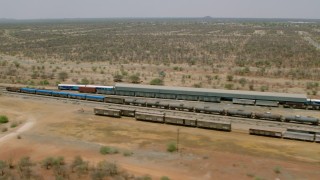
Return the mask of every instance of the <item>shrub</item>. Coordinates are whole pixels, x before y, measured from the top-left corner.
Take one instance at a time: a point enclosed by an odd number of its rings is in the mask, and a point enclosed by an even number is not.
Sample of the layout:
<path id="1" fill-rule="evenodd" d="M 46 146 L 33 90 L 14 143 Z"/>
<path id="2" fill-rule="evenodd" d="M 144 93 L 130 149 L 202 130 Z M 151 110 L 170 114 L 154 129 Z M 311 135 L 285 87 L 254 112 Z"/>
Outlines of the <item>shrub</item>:
<path id="1" fill-rule="evenodd" d="M 3 132 L 5 132 L 9 129 L 5 127 L 0 130 Z"/>
<path id="2" fill-rule="evenodd" d="M 163 85 L 164 83 L 164 81 L 163 80 L 159 78 L 156 78 L 150 81 L 150 85 Z"/>
<path id="3" fill-rule="evenodd" d="M 9 122 L 8 117 L 3 115 L 1 115 L 0 118 L 0 124 L 6 123 Z"/>
<path id="4" fill-rule="evenodd" d="M 233 90 L 233 84 L 225 84 L 225 89 L 231 90 L 232 88 Z"/>
<path id="5" fill-rule="evenodd" d="M 202 83 L 196 83 L 192 85 L 194 86 L 192 87 L 197 88 L 201 88 L 202 87 Z"/>
<path id="6" fill-rule="evenodd" d="M 113 81 L 116 82 L 122 82 L 123 76 L 119 74 L 117 74 L 113 76 Z"/>
<path id="7" fill-rule="evenodd" d="M 129 151 L 124 151 L 123 154 L 125 156 L 132 156 L 133 154 L 133 152 Z"/>
<path id="8" fill-rule="evenodd" d="M 231 75 L 227 75 L 227 81 L 233 81 L 233 76 Z"/>
<path id="9" fill-rule="evenodd" d="M 137 74 L 133 74 L 135 75 L 131 75 L 129 78 L 130 82 L 133 83 L 137 84 L 140 83 L 140 76 Z"/>
<path id="10" fill-rule="evenodd" d="M 100 149 L 100 153 L 104 155 L 107 154 L 115 154 L 119 152 L 118 149 L 106 146 L 102 146 Z"/>
<path id="11" fill-rule="evenodd" d="M 162 176 L 160 180 L 170 180 L 170 178 L 166 176 Z"/>
<path id="12" fill-rule="evenodd" d="M 277 166 L 272 170 L 277 174 L 280 174 L 281 172 L 281 167 Z"/>
<path id="13" fill-rule="evenodd" d="M 167 144 L 167 151 L 169 152 L 173 152 L 177 150 L 176 144 L 173 142 L 171 142 Z"/>
<path id="14" fill-rule="evenodd" d="M 63 71 L 59 73 L 58 76 L 59 80 L 61 81 L 65 81 L 68 77 L 68 73 Z"/>
<path id="15" fill-rule="evenodd" d="M 14 128 L 18 126 L 18 123 L 16 122 L 12 122 L 10 126 L 12 128 Z"/>
<path id="16" fill-rule="evenodd" d="M 263 92 L 267 91 L 269 88 L 268 86 L 264 86 L 264 85 L 260 87 L 260 90 Z"/>

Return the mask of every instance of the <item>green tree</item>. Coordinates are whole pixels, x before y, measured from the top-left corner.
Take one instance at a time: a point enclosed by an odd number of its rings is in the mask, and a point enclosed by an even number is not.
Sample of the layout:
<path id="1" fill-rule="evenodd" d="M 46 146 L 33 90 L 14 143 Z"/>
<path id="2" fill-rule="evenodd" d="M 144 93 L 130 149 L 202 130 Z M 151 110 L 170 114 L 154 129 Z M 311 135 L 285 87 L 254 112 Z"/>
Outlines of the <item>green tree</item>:
<path id="1" fill-rule="evenodd" d="M 63 71 L 59 73 L 58 76 L 59 80 L 61 81 L 65 81 L 68 77 L 68 73 L 64 71 Z"/>

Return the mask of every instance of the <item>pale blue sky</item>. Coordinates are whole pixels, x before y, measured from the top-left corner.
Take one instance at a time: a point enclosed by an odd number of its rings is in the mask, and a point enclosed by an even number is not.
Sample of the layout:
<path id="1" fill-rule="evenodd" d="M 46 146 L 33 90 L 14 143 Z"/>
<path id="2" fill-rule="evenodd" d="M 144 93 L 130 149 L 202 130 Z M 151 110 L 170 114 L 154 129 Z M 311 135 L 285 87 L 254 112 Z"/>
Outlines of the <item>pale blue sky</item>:
<path id="1" fill-rule="evenodd" d="M 256 18 L 307 18 L 320 19 L 320 0 L 0 0 L 0 18 L 31 19 L 62 18 L 97 18 L 120 17 L 201 17 L 205 16 L 220 17 Z"/>

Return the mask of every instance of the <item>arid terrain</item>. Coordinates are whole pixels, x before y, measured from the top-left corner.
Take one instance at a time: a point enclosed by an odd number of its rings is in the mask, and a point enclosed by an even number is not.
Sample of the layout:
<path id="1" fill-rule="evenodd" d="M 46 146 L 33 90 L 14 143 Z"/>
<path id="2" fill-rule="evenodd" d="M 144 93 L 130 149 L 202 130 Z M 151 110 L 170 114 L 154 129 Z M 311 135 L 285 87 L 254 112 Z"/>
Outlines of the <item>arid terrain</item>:
<path id="1" fill-rule="evenodd" d="M 16 97 L 0 96 L 0 114 L 6 114 L 11 122 L 15 121 L 20 122 L 18 126 L 0 134 L 0 159 L 18 162 L 21 157 L 28 156 L 35 162 L 40 162 L 47 157 L 56 156 L 63 156 L 67 162 L 71 162 L 76 155 L 80 155 L 84 159 L 89 161 L 91 166 L 102 160 L 105 160 L 116 163 L 120 168 L 138 177 L 151 177 L 158 180 L 165 175 L 171 179 L 295 179 L 318 179 L 320 175 L 320 147 L 318 143 L 313 143 L 263 137 L 251 136 L 243 132 L 224 132 L 136 121 L 132 118 L 110 118 L 93 115 L 92 106 L 75 104 L 67 101 L 56 100 L 44 101 Z M 171 153 L 166 150 L 168 143 L 176 141 L 178 127 L 180 131 L 180 151 Z M 100 146 L 107 146 L 119 149 L 119 154 L 103 155 L 99 153 Z M 54 175 L 47 170 L 39 167 L 34 169 L 35 173 L 47 174 L 46 179 L 54 179 Z M 122 152 L 130 152 L 131 156 L 125 156 Z M 86 174 L 80 177 L 86 179 Z"/>
<path id="2" fill-rule="evenodd" d="M 305 93 L 314 98 L 318 97 L 320 75 L 319 71 L 320 63 L 320 23 L 316 20 L 303 23 L 296 23 L 291 20 L 268 20 L 214 19 L 203 19 L 120 19 L 74 20 L 22 21 L 2 23 L 0 27 L 0 79 L 2 83 L 12 83 L 33 86 L 54 86 L 58 83 L 71 83 L 113 85 L 116 81 L 120 81 L 147 84 L 162 84 L 166 85 L 248 90 Z"/>
<path id="3" fill-rule="evenodd" d="M 56 89 L 58 83 L 109 85 L 113 85 L 117 82 L 179 86 L 298 93 L 307 94 L 309 98 L 320 98 L 320 21 L 307 20 L 304 23 L 284 20 L 207 19 L 121 19 L 71 20 L 36 20 L 0 22 L 0 85 L 5 86 L 17 86 Z M 23 172 L 18 164 L 28 156 L 33 163 L 26 173 L 32 173 L 38 179 L 64 179 L 63 173 L 68 171 L 69 179 L 91 179 L 99 175 L 98 164 L 104 160 L 117 166 L 121 175 L 113 176 L 114 179 L 151 179 L 244 179 L 289 179 L 303 179 L 318 180 L 320 176 L 320 143 L 314 143 L 247 135 L 249 132 L 240 129 L 230 132 L 225 132 L 137 121 L 133 118 L 116 118 L 97 116 L 93 115 L 93 106 L 85 105 L 68 100 L 45 100 L 7 95 L 3 93 L 0 97 L 0 115 L 8 116 L 9 122 L 0 126 L 0 177 L 3 169 L 19 179 Z M 64 157 L 64 169 L 46 169 L 41 163 L 47 157 Z M 281 112 L 319 117 L 319 111 L 313 111 L 273 108 L 272 112 Z M 90 163 L 74 172 L 68 165 L 72 165 L 77 155 Z M 176 142 L 179 128 L 179 152 L 167 152 L 168 144 Z M 103 155 L 100 151 L 103 146 L 116 149 L 117 153 Z M 10 168 L 2 166 L 3 161 L 16 166 Z M 267 110 L 259 107 L 262 112 Z"/>

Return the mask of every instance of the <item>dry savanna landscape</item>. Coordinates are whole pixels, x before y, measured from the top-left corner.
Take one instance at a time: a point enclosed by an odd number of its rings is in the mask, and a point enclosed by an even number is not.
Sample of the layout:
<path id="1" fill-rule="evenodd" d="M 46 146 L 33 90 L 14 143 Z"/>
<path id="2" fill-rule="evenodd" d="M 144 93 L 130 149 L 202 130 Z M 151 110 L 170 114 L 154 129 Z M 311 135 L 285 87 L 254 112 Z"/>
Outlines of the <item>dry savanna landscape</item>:
<path id="1" fill-rule="evenodd" d="M 217 19 L 207 18 L 145 19 L 75 19 L 53 20 L 0 20 L 0 83 L 2 87 L 11 86 L 57 89 L 57 84 L 91 84 L 111 86 L 118 82 L 158 85 L 273 92 L 299 93 L 306 94 L 310 98 L 320 99 L 320 22 L 316 20 L 297 21 L 281 19 Z M 139 121 L 128 117 L 116 118 L 93 115 L 93 105 L 67 99 L 48 99 L 16 95 L 0 92 L 0 179 L 139 179 L 143 180 L 156 179 L 166 180 L 171 179 L 249 179 L 259 180 L 266 179 L 305 179 L 318 180 L 320 176 L 320 144 L 307 142 L 248 135 L 247 131 L 239 129 L 231 132 L 227 132 Z M 289 109 L 285 112 L 298 112 L 319 118 L 319 111 Z"/>

